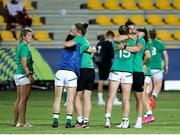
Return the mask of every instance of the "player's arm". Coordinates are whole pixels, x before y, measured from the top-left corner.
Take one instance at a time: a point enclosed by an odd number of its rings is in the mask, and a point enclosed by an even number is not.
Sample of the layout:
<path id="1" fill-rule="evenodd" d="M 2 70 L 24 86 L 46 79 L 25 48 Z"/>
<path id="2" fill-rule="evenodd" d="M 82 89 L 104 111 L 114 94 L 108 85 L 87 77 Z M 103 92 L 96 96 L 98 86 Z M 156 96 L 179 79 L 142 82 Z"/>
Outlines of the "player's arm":
<path id="1" fill-rule="evenodd" d="M 122 35 L 120 36 L 114 37 L 113 41 L 114 40 L 116 42 L 120 42 L 125 40 L 129 38 L 127 35 Z"/>
<path id="2" fill-rule="evenodd" d="M 167 51 L 168 50 L 164 50 L 162 53 L 164 58 L 164 68 L 166 74 L 168 71 L 169 57 Z"/>
<path id="3" fill-rule="evenodd" d="M 64 47 L 71 47 L 77 44 L 72 40 L 69 41 L 65 42 L 64 43 Z"/>
<path id="4" fill-rule="evenodd" d="M 95 47 L 89 47 L 87 50 L 87 52 L 92 53 L 96 53 L 97 51 Z"/>
<path id="5" fill-rule="evenodd" d="M 115 48 L 117 48 L 117 50 L 122 50 L 122 49 L 126 50 L 130 52 L 134 52 L 135 53 L 141 51 L 143 47 L 141 44 L 137 44 L 136 46 L 131 46 L 123 45 L 119 45 Z"/>
<path id="6" fill-rule="evenodd" d="M 144 55 L 145 55 L 143 63 L 144 65 L 148 62 L 150 61 L 151 55 L 149 50 L 145 50 Z"/>
<path id="7" fill-rule="evenodd" d="M 29 69 L 27 63 L 27 57 L 22 57 L 21 60 L 23 67 L 26 73 L 26 75 L 30 80 L 31 84 L 33 82 L 33 78 L 32 74 Z"/>

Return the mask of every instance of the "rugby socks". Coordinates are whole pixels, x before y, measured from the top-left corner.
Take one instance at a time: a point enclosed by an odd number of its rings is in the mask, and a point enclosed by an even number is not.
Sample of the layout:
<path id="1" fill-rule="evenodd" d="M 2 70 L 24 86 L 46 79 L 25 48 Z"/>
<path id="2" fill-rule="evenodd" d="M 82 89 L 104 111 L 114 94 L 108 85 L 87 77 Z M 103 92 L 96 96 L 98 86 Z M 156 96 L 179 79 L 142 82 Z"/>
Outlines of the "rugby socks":
<path id="1" fill-rule="evenodd" d="M 103 93 L 102 92 L 98 92 L 98 96 L 99 102 L 104 102 L 103 97 Z"/>
<path id="2" fill-rule="evenodd" d="M 59 113 L 53 113 L 53 121 L 56 123 L 58 123 L 59 115 Z"/>
<path id="3" fill-rule="evenodd" d="M 83 121 L 83 117 L 82 116 L 78 116 L 77 118 L 77 122 L 80 123 L 84 122 Z"/>
<path id="4" fill-rule="evenodd" d="M 153 92 L 152 95 L 154 98 L 155 99 L 157 99 L 158 95 L 157 93 Z"/>
<path id="5" fill-rule="evenodd" d="M 141 124 L 142 122 L 142 117 L 138 117 L 136 123 L 137 123 Z"/>
<path id="6" fill-rule="evenodd" d="M 66 117 L 66 124 L 67 124 L 71 125 L 72 121 L 72 114 L 67 114 Z"/>
<path id="7" fill-rule="evenodd" d="M 107 123 L 111 123 L 110 122 L 111 113 L 105 113 L 105 118 Z"/>
<path id="8" fill-rule="evenodd" d="M 84 123 L 88 123 L 89 122 L 89 118 L 86 117 L 83 119 Z"/>

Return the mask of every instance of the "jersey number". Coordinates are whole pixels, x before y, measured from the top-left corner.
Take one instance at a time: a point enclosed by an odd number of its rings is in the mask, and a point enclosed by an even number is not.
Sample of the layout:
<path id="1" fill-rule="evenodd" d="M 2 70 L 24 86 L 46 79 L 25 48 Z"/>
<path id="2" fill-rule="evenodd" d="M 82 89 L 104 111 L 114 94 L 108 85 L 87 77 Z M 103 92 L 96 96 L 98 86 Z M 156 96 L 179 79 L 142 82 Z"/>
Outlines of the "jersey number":
<path id="1" fill-rule="evenodd" d="M 157 54 L 156 49 L 154 46 L 152 49 L 152 54 L 153 56 Z"/>
<path id="2" fill-rule="evenodd" d="M 129 58 L 131 54 L 131 53 L 125 50 L 119 50 L 119 57 L 122 58 L 122 57 L 125 58 Z"/>

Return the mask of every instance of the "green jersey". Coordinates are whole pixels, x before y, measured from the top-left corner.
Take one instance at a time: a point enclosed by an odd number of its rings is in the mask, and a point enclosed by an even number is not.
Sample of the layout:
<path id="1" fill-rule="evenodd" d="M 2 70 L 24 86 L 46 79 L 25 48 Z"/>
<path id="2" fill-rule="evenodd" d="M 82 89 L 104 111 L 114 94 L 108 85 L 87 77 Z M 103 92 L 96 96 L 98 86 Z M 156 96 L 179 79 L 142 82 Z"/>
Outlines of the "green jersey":
<path id="1" fill-rule="evenodd" d="M 134 53 L 132 53 L 126 50 L 118 50 L 115 48 L 119 45 L 114 42 L 112 42 L 113 47 L 115 55 L 115 58 L 113 64 L 111 68 L 111 71 L 129 72 L 133 72 L 133 65 Z M 124 44 L 130 46 L 135 46 L 135 42 L 131 39 L 127 39 L 129 40 L 126 42 L 121 42 L 121 44 Z"/>
<path id="2" fill-rule="evenodd" d="M 164 43 L 161 41 L 157 39 L 153 39 L 152 41 L 153 45 L 152 51 L 151 66 L 152 69 L 160 69 L 161 71 L 162 67 L 161 65 L 162 57 L 161 59 L 162 52 L 166 49 Z"/>
<path id="3" fill-rule="evenodd" d="M 73 39 L 73 40 L 76 44 L 80 44 L 80 53 L 82 53 L 81 60 L 81 66 L 79 67 L 84 68 L 94 68 L 92 60 L 92 57 L 90 53 L 86 52 L 85 51 L 89 48 L 90 44 L 88 40 L 85 38 L 87 37 L 85 37 L 81 35 L 82 36 L 78 36 Z"/>
<path id="4" fill-rule="evenodd" d="M 23 67 L 22 60 L 23 57 L 27 58 L 27 65 L 30 71 L 33 72 L 32 59 L 32 55 L 28 46 L 29 45 L 27 45 L 23 42 L 22 42 L 18 45 L 16 53 L 16 66 L 17 64 L 16 74 L 26 74 L 26 73 Z"/>
<path id="5" fill-rule="evenodd" d="M 79 67 L 84 68 L 94 68 L 92 60 L 92 55 L 91 54 L 87 52 L 83 52 L 81 59 L 81 66 Z"/>
<path id="6" fill-rule="evenodd" d="M 73 40 L 76 44 L 80 44 L 80 53 L 82 53 L 88 49 L 90 45 L 89 41 L 86 39 L 87 38 L 82 35 L 78 36 L 76 36 Z"/>
<path id="7" fill-rule="evenodd" d="M 150 62 L 149 60 L 146 64 L 146 69 L 147 67 L 145 74 L 145 76 L 151 76 L 152 75 L 151 72 L 151 60 L 150 58 Z M 150 51 L 150 54 L 152 58 L 152 42 L 147 42 L 145 46 L 145 51 L 148 50 Z"/>
<path id="8" fill-rule="evenodd" d="M 142 50 L 136 53 L 135 54 L 133 64 L 133 72 L 143 72 L 143 57 L 145 45 L 145 40 L 142 38 L 138 38 L 137 43 L 137 44 L 141 44 L 143 46 Z"/>

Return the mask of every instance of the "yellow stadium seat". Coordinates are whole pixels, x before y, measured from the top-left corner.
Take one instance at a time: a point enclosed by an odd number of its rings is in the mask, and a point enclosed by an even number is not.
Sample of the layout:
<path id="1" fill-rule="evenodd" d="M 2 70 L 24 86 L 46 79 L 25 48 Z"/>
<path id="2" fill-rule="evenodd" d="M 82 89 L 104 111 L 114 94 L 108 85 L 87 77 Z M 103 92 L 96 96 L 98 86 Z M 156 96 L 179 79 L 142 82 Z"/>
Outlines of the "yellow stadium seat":
<path id="1" fill-rule="evenodd" d="M 152 14 L 152 15 L 147 16 L 147 21 L 152 25 L 157 25 L 155 26 L 160 25 L 164 25 L 164 21 L 163 23 L 161 16 L 156 14 Z"/>
<path id="2" fill-rule="evenodd" d="M 174 32 L 173 35 L 175 39 L 180 41 L 180 30 L 178 30 Z"/>
<path id="3" fill-rule="evenodd" d="M 138 8 L 135 0 L 122 0 L 121 6 L 126 9 L 129 10 L 137 10 L 140 8 Z"/>
<path id="4" fill-rule="evenodd" d="M 4 30 L 0 32 L 2 41 L 6 41 L 4 42 L 11 41 L 16 41 L 16 40 L 13 35 L 11 31 Z"/>
<path id="5" fill-rule="evenodd" d="M 179 0 L 173 0 L 173 1 L 172 5 L 175 9 L 180 10 L 180 6 L 179 2 L 180 2 Z"/>
<path id="6" fill-rule="evenodd" d="M 112 10 L 120 10 L 121 9 L 119 5 L 119 1 L 117 0 L 105 0 L 104 5 L 107 9 Z"/>
<path id="7" fill-rule="evenodd" d="M 32 26 L 42 26 L 43 24 L 41 21 L 39 16 L 32 16 Z"/>
<path id="8" fill-rule="evenodd" d="M 4 20 L 4 17 L 0 15 L 0 26 L 5 26 L 6 24 Z"/>
<path id="9" fill-rule="evenodd" d="M 103 26 L 112 26 L 113 25 L 110 18 L 108 17 L 110 16 L 103 15 L 100 15 L 96 16 L 96 23 Z"/>
<path id="10" fill-rule="evenodd" d="M 171 33 L 167 30 L 158 30 L 157 33 L 157 38 L 158 38 L 163 41 L 173 41 L 174 39 L 172 37 Z"/>
<path id="11" fill-rule="evenodd" d="M 157 8 L 159 8 L 161 10 L 171 10 L 172 8 L 169 0 L 157 0 L 155 4 Z"/>
<path id="12" fill-rule="evenodd" d="M 87 3 L 88 8 L 92 9 L 93 10 L 104 10 L 104 6 L 103 8 L 102 4 L 100 0 L 88 0 Z"/>
<path id="13" fill-rule="evenodd" d="M 146 21 L 145 20 L 144 15 L 132 15 L 130 19 L 131 20 L 137 25 L 147 25 Z"/>
<path id="14" fill-rule="evenodd" d="M 23 2 L 25 9 L 30 10 L 34 9 L 30 1 L 28 0 L 23 0 Z"/>
<path id="15" fill-rule="evenodd" d="M 179 17 L 178 16 L 173 14 L 168 14 L 170 15 L 167 15 L 164 19 L 167 24 L 172 25 L 180 25 Z"/>
<path id="16" fill-rule="evenodd" d="M 51 41 L 51 37 L 50 39 L 49 34 L 47 31 L 39 30 L 40 31 L 36 31 L 35 30 L 34 35 L 35 40 L 45 42 Z"/>
<path id="17" fill-rule="evenodd" d="M 128 20 L 125 15 L 116 15 L 114 16 L 113 17 L 113 23 L 117 25 L 121 25 L 126 24 L 124 23 Z"/>
<path id="18" fill-rule="evenodd" d="M 20 31 L 16 31 L 16 39 L 19 39 L 20 33 Z"/>
<path id="19" fill-rule="evenodd" d="M 154 6 L 154 2 L 153 4 L 152 0 L 140 0 L 138 4 L 139 6 L 140 7 L 145 10 L 155 10 L 156 8 Z"/>
<path id="20" fill-rule="evenodd" d="M 8 4 L 9 0 L 2 0 L 3 4 L 4 7 Z"/>

